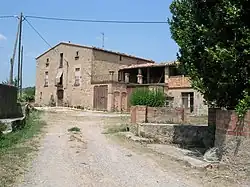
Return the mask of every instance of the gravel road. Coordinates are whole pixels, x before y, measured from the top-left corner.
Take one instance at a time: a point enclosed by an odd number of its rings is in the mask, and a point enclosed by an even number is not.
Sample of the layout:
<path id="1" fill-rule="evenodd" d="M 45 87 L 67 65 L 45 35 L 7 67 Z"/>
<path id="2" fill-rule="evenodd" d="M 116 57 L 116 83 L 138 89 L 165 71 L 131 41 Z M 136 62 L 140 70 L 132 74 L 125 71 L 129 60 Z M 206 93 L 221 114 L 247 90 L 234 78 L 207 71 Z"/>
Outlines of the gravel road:
<path id="1" fill-rule="evenodd" d="M 189 181 L 183 181 L 183 177 L 176 173 L 169 171 L 165 171 L 153 160 L 145 155 L 138 154 L 118 144 L 107 139 L 102 132 L 105 118 L 117 117 L 117 115 L 111 115 L 103 113 L 72 111 L 60 111 L 47 112 L 43 115 L 48 124 L 44 138 L 41 142 L 41 146 L 38 155 L 33 161 L 31 167 L 20 183 L 19 187 L 75 187 L 92 186 L 113 187 L 117 186 L 121 187 L 144 186 L 150 186 L 155 187 L 160 186 L 165 187 L 200 186 Z M 75 134 L 67 130 L 74 126 L 81 128 L 81 133 Z"/>

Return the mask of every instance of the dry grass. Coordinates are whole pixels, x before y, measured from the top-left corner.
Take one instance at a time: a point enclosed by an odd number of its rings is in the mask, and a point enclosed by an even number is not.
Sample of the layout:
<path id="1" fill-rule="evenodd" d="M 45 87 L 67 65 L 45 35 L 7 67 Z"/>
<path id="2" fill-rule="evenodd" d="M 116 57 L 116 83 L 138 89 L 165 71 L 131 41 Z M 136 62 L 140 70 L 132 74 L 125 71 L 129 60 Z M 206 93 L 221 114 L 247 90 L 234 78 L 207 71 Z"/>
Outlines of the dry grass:
<path id="1" fill-rule="evenodd" d="M 104 134 L 111 134 L 120 132 L 124 132 L 129 131 L 128 128 L 129 127 L 125 124 L 120 124 L 116 125 L 111 125 L 106 127 L 103 133 Z"/>
<path id="2" fill-rule="evenodd" d="M 39 115 L 40 117 L 40 112 L 32 112 L 24 128 L 18 131 L 5 135 L 0 138 L 0 185 L 6 187 L 13 186 L 18 179 L 25 171 L 27 167 L 28 162 L 34 152 L 38 150 L 39 140 L 39 136 L 37 136 L 42 129 L 45 125 L 45 122 L 41 121 Z"/>

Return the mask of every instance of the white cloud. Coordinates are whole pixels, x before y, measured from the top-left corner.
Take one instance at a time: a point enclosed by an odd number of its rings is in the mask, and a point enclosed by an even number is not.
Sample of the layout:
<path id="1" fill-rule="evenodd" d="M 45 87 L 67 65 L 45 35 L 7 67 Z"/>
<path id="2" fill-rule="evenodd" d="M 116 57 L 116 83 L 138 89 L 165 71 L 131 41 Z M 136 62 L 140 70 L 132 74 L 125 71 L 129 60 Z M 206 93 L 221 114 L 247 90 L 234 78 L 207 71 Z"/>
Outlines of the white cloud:
<path id="1" fill-rule="evenodd" d="M 3 40 L 7 40 L 7 39 L 4 35 L 0 33 L 0 41 Z"/>

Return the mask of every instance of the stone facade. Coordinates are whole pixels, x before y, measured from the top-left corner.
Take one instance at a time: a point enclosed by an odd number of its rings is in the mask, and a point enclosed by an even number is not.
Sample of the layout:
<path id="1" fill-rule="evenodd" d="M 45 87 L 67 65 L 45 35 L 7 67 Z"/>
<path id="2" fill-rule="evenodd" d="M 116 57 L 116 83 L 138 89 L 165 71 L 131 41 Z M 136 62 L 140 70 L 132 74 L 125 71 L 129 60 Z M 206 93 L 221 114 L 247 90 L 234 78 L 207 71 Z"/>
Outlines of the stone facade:
<path id="1" fill-rule="evenodd" d="M 12 86 L 0 84 L 0 119 L 9 118 L 13 118 L 22 117 L 22 113 L 21 106 L 17 104 L 17 88 Z"/>
<path id="2" fill-rule="evenodd" d="M 183 107 L 182 94 L 183 93 L 193 93 L 193 113 L 198 116 L 203 115 L 207 115 L 208 113 L 208 109 L 207 105 L 204 104 L 204 100 L 202 94 L 197 91 L 191 88 L 187 88 L 183 87 L 184 88 L 179 88 L 169 87 L 166 92 L 169 97 L 173 97 L 172 106 L 173 107 Z M 188 99 L 189 103 L 191 98 Z"/>
<path id="3" fill-rule="evenodd" d="M 237 115 L 234 110 L 223 110 L 217 109 L 216 111 L 216 115 L 210 118 L 214 118 L 209 120 L 213 122 L 215 117 L 216 119 L 216 125 L 215 142 L 215 146 L 219 148 L 221 151 L 221 157 L 222 161 L 239 164 L 249 163 L 250 153 L 250 109 L 247 113 L 243 121 L 239 120 Z"/>
<path id="4" fill-rule="evenodd" d="M 117 76 L 118 69 L 120 65 L 126 65 L 144 63 L 153 63 L 153 61 L 148 60 L 136 57 L 97 48 L 77 45 L 69 43 L 60 43 L 38 57 L 37 56 L 36 73 L 36 89 L 35 100 L 37 105 L 43 106 L 50 105 L 53 100 L 56 106 L 71 106 L 75 107 L 77 106 L 88 109 L 93 109 L 94 85 L 92 84 L 110 84 L 116 80 L 118 80 Z M 113 98 L 108 95 L 108 104 L 107 111 L 112 109 Z M 109 94 L 113 96 L 112 86 L 109 86 Z M 110 71 L 114 72 L 113 80 L 110 80 Z M 61 76 L 62 78 L 62 84 L 58 86 Z M 59 55 L 63 54 L 63 58 Z M 61 95 L 62 99 L 58 97 Z"/>

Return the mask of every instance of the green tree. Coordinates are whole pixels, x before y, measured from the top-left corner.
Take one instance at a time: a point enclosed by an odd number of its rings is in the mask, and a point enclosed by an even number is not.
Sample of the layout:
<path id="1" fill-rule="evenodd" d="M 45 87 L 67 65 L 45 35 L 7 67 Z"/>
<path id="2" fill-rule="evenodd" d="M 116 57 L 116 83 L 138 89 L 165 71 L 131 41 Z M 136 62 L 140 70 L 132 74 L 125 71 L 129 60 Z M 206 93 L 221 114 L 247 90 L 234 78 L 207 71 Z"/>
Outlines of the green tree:
<path id="1" fill-rule="evenodd" d="M 246 91 L 250 86 L 249 80 L 250 68 L 250 24 L 249 20 L 250 14 L 250 4 L 248 0 L 222 0 L 218 1 L 198 0 L 174 0 L 170 7 L 172 17 L 169 21 L 172 37 L 180 47 L 179 52 L 177 56 L 185 72 L 190 76 L 193 87 L 202 93 L 205 99 L 208 103 L 219 107 L 234 108 L 240 100 L 246 98 Z"/>
<path id="2" fill-rule="evenodd" d="M 23 88 L 23 99 L 27 102 L 31 102 L 35 100 L 35 87 L 25 87 L 27 88 Z"/>

